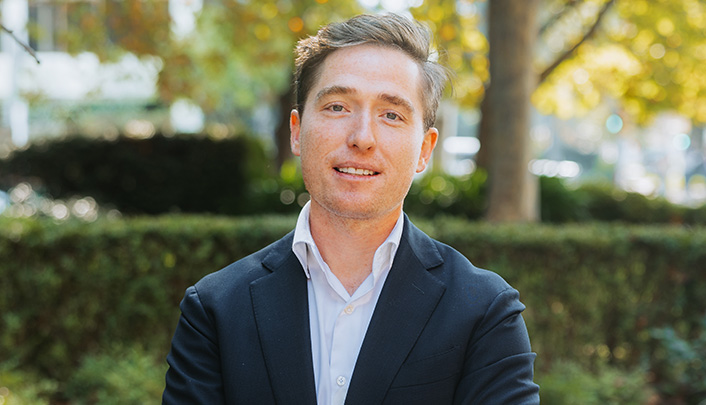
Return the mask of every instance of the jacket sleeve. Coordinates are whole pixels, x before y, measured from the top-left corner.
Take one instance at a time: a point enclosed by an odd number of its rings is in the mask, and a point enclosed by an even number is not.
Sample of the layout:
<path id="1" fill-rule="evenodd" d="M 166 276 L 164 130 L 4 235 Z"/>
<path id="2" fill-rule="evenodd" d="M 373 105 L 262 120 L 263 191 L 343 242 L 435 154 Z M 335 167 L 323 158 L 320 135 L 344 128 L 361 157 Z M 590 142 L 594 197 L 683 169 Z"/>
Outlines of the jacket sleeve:
<path id="1" fill-rule="evenodd" d="M 169 368 L 166 375 L 166 385 L 163 395 L 162 403 L 167 405 L 176 404 L 221 404 L 225 403 L 219 356 L 219 348 L 216 336 L 214 324 L 202 305 L 196 288 L 192 286 L 188 288 L 180 305 L 181 315 L 173 338 L 170 352 L 167 357 Z"/>
<path id="2" fill-rule="evenodd" d="M 473 336 L 467 350 L 462 379 L 457 388 L 454 402 L 458 404 L 539 404 L 539 388 L 533 381 L 533 365 L 536 354 L 531 352 L 528 333 L 521 313 L 525 307 L 519 300 L 519 293 L 511 287 L 500 293 L 493 299 Z"/>

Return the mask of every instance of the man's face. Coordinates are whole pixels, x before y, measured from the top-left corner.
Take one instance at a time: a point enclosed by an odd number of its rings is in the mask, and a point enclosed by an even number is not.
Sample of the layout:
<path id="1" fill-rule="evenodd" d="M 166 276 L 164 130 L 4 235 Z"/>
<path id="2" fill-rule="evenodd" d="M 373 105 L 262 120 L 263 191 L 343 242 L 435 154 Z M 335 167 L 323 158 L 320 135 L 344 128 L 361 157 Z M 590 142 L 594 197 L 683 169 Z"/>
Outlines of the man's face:
<path id="1" fill-rule="evenodd" d="M 295 110 L 290 115 L 291 145 L 294 154 L 301 157 L 304 182 L 312 198 L 312 210 L 322 208 L 333 214 L 346 218 L 367 219 L 398 215 L 415 174 L 425 168 L 437 140 L 437 131 L 433 128 L 425 131 L 423 126 L 422 73 L 416 63 L 403 52 L 392 48 L 370 45 L 360 45 L 337 50 L 327 57 L 320 68 L 319 75 L 307 96 L 304 110 L 301 115 Z"/>

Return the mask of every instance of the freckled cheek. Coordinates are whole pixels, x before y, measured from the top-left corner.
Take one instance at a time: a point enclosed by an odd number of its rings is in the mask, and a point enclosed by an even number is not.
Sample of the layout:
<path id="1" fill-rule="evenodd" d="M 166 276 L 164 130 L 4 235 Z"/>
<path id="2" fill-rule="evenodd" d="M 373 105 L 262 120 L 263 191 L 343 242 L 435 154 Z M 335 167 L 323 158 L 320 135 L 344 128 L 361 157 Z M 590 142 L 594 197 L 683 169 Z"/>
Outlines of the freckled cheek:
<path id="1" fill-rule="evenodd" d="M 345 135 L 346 133 L 345 126 L 341 125 L 323 124 L 314 124 L 309 127 L 302 137 L 302 138 L 307 140 L 313 144 L 322 145 L 345 141 Z"/>
<path id="2" fill-rule="evenodd" d="M 401 142 L 396 141 L 394 142 L 384 142 L 384 146 L 379 142 L 379 149 L 386 151 L 385 155 L 387 156 L 388 160 L 393 161 L 400 167 L 412 164 L 416 166 L 420 153 L 420 149 L 415 146 Z"/>
<path id="3" fill-rule="evenodd" d="M 321 138 L 309 138 L 306 142 L 302 142 L 301 151 L 301 155 L 302 169 L 304 170 L 308 169 L 319 171 L 324 167 L 328 167 L 329 163 L 327 158 L 333 149 L 327 143 L 325 139 Z"/>

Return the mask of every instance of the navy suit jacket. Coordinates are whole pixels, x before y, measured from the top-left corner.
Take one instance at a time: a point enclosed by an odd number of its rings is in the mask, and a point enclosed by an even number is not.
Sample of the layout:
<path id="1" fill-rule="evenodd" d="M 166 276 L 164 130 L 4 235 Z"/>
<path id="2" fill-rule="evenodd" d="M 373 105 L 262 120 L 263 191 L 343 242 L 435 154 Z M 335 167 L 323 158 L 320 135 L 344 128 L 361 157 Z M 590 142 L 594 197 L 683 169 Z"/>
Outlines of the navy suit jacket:
<path id="1" fill-rule="evenodd" d="M 371 320 L 354 369 L 345 404 L 539 404 L 538 386 L 533 383 L 533 364 L 535 355 L 531 350 L 518 293 L 496 274 L 476 268 L 462 255 L 450 247 L 428 237 L 405 218 L 404 230 L 396 256 Z M 292 249 L 293 232 L 277 242 L 204 278 L 187 290 L 180 307 L 182 311 L 167 359 L 169 366 L 163 398 L 163 404 L 316 404 L 316 397 L 311 350 L 306 276 Z"/>

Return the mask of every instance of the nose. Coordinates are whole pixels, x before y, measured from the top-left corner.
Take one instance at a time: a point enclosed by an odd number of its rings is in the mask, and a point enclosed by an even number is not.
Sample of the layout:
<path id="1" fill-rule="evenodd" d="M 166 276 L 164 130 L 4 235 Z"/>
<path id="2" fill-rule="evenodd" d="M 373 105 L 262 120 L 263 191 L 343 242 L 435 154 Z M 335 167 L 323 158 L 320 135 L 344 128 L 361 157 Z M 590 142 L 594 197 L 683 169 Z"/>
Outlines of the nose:
<path id="1" fill-rule="evenodd" d="M 361 113 L 358 117 L 354 117 L 353 124 L 348 137 L 348 146 L 352 148 L 356 148 L 362 151 L 372 150 L 376 144 L 376 140 L 373 120 L 370 114 L 366 113 Z"/>

